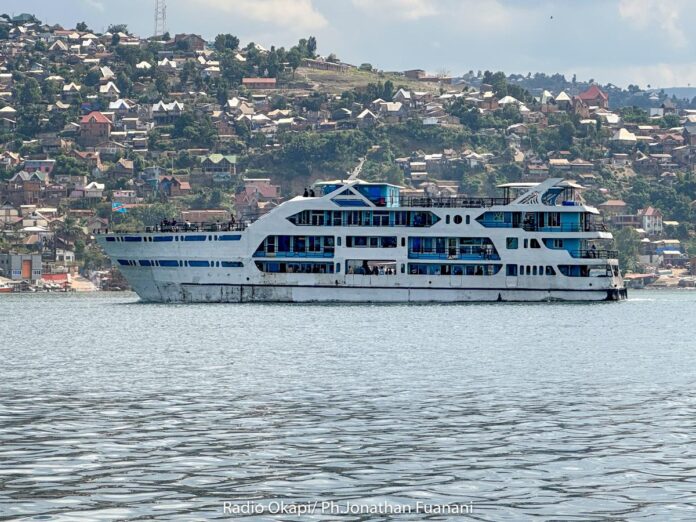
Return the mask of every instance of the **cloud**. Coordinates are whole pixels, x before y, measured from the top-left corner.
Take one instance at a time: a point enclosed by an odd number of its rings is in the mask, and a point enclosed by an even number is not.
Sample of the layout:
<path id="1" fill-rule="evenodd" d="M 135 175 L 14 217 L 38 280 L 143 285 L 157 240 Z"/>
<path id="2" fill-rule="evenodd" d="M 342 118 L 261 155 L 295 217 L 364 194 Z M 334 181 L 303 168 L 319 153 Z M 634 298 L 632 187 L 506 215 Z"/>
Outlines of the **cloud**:
<path id="1" fill-rule="evenodd" d="M 620 0 L 618 7 L 620 16 L 639 29 L 647 29 L 651 27 L 657 27 L 666 34 L 672 46 L 678 48 L 685 47 L 688 43 L 688 39 L 680 24 L 685 3 L 681 0 Z"/>
<path id="2" fill-rule="evenodd" d="M 378 0 L 377 2 L 373 0 L 353 0 L 353 5 L 364 11 L 384 15 L 392 14 L 397 17 L 403 20 L 417 20 L 421 18 L 437 15 L 440 11 L 435 4 L 439 3 L 435 0 Z"/>
<path id="3" fill-rule="evenodd" d="M 105 11 L 105 7 L 102 1 L 98 0 L 83 0 L 83 4 L 84 3 L 90 8 L 96 9 L 99 11 L 103 12 Z"/>
<path id="4" fill-rule="evenodd" d="M 318 29 L 328 25 L 326 18 L 315 8 L 311 0 L 201 0 L 212 9 L 218 10 L 242 18 L 279 26 L 288 27 L 299 30 Z"/>

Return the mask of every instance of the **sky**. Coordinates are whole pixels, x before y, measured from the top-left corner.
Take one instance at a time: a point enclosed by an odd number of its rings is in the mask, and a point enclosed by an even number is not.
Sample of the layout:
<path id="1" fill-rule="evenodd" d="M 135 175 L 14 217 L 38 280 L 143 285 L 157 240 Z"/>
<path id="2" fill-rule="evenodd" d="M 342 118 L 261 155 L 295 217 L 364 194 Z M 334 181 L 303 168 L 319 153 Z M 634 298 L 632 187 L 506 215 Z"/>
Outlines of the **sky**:
<path id="1" fill-rule="evenodd" d="M 696 86 L 696 32 L 687 28 L 696 26 L 696 1 L 692 0 L 167 0 L 167 25 L 170 33 L 191 32 L 212 40 L 217 33 L 233 33 L 244 43 L 253 41 L 268 47 L 272 45 L 290 47 L 300 38 L 315 35 L 318 41 L 318 52 L 324 56 L 332 52 L 344 61 L 357 64 L 368 62 L 383 70 L 425 69 L 430 72 L 447 72 L 456 76 L 472 70 L 501 70 L 508 73 L 560 72 L 567 76 L 624 86 L 636 84 L 643 88 L 652 87 Z M 105 30 L 111 23 L 125 23 L 134 34 L 149 36 L 153 33 L 154 0 L 3 0 L 0 9 L 11 14 L 33 12 L 43 21 L 73 27 L 77 21 L 85 21 L 95 31 Z"/>

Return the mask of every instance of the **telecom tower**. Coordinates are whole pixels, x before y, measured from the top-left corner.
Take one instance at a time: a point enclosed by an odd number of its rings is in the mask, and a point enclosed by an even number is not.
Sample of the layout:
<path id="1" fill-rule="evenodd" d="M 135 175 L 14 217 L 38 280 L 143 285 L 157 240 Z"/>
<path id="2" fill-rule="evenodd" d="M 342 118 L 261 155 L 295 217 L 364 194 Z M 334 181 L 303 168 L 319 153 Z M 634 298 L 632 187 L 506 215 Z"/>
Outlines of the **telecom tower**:
<path id="1" fill-rule="evenodd" d="M 154 0 L 155 7 L 154 20 L 154 32 L 153 36 L 161 36 L 167 32 L 166 23 L 166 0 Z"/>

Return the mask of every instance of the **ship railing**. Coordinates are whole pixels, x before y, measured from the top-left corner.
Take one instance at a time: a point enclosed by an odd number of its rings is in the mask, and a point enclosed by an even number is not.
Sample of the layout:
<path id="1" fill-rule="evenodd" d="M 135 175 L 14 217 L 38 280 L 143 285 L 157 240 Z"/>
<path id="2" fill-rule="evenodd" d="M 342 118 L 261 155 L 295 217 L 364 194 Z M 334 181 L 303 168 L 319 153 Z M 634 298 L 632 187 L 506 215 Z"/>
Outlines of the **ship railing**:
<path id="1" fill-rule="evenodd" d="M 523 228 L 525 231 L 536 232 L 604 232 L 609 231 L 605 223 L 591 223 L 582 225 L 578 224 L 566 224 L 555 226 L 540 226 L 534 223 L 524 223 L 514 224 L 510 222 L 498 221 L 488 221 L 484 220 L 479 222 L 486 228 Z"/>
<path id="2" fill-rule="evenodd" d="M 481 208 L 505 205 L 509 204 L 513 200 L 510 198 L 501 197 L 493 198 L 484 198 L 460 196 L 444 197 L 430 197 L 408 196 L 400 198 L 400 207 L 414 207 L 437 208 Z"/>
<path id="3" fill-rule="evenodd" d="M 532 223 L 524 223 L 520 226 L 526 231 L 547 232 L 605 232 L 608 230 L 606 225 L 603 223 L 570 224 L 566 224 L 555 226 L 542 226 Z"/>
<path id="4" fill-rule="evenodd" d="M 201 232 L 223 232 L 244 231 L 254 220 L 244 220 L 227 223 L 208 223 L 196 224 L 178 223 L 175 225 L 158 225 L 145 227 L 145 233 L 158 233 Z"/>
<path id="5" fill-rule="evenodd" d="M 618 259 L 618 250 L 596 249 L 584 249 L 582 250 L 573 250 L 569 251 L 571 256 L 574 258 L 589 259 Z"/>

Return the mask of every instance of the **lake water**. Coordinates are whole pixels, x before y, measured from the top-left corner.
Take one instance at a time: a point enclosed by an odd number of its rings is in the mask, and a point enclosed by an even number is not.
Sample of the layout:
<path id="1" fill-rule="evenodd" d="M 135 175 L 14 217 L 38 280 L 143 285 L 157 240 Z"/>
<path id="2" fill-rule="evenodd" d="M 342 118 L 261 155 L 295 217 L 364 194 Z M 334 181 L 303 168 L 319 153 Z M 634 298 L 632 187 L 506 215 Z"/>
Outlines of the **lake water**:
<path id="1" fill-rule="evenodd" d="M 34 517 L 38 520 L 195 519 L 231 518 L 244 509 L 257 513 L 248 520 L 293 519 L 290 506 L 334 500 L 341 511 L 359 506 L 430 506 L 428 513 L 391 515 L 394 520 L 425 520 L 436 507 L 470 505 L 477 520 L 696 520 L 696 291 L 632 291 L 628 302 L 589 304 L 345 305 L 155 305 L 138 303 L 135 294 L 49 295 L 0 295 L 0 518 Z M 318 509 L 300 520 L 332 518 Z M 352 515 L 341 519 L 378 519 L 378 514 Z"/>

